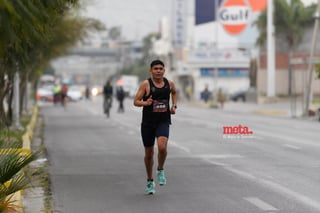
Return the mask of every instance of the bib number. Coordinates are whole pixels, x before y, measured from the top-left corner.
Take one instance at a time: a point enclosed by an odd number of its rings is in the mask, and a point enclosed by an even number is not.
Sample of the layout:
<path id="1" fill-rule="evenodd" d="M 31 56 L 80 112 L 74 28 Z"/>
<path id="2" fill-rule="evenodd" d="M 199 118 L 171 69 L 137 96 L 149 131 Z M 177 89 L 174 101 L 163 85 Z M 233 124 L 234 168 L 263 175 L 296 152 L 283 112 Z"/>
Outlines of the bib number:
<path id="1" fill-rule="evenodd" d="M 153 103 L 153 112 L 167 112 L 168 106 L 168 101 L 166 100 L 154 100 Z"/>

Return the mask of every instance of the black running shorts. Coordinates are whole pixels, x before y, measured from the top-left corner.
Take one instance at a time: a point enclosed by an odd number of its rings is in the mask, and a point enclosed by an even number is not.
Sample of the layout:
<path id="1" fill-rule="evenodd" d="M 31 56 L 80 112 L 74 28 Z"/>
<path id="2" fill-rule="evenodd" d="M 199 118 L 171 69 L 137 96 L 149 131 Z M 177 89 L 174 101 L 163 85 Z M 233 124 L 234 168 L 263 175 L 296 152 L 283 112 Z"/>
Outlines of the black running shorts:
<path id="1" fill-rule="evenodd" d="M 150 147 L 154 145 L 155 143 L 155 138 L 160 136 L 169 137 L 169 124 L 167 123 L 161 123 L 157 124 L 149 123 L 142 123 L 141 126 L 141 134 L 143 143 L 145 147 Z"/>

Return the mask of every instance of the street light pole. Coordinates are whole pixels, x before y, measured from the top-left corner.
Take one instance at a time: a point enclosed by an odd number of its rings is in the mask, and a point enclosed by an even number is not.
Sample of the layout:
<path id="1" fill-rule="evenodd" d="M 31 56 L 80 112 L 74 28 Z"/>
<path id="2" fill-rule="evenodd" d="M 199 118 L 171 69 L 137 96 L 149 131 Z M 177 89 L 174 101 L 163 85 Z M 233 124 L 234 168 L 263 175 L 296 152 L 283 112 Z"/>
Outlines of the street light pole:
<path id="1" fill-rule="evenodd" d="M 213 90 L 214 94 L 212 94 L 212 107 L 217 106 L 218 106 L 217 96 L 218 80 L 218 74 L 219 76 L 218 69 L 219 68 L 218 63 L 217 57 L 216 55 L 214 62 L 214 69 L 213 86 Z M 215 49 L 215 53 L 217 56 L 219 51 L 218 48 L 218 36 L 219 32 L 218 27 L 219 22 L 218 18 L 219 4 L 219 0 L 215 0 L 215 43 L 214 47 Z"/>
<path id="2" fill-rule="evenodd" d="M 308 79 L 308 83 L 304 84 L 306 85 L 306 90 L 305 98 L 304 103 L 305 101 L 305 106 L 303 115 L 306 116 L 308 116 L 308 112 L 310 103 L 311 101 L 312 85 L 313 79 L 312 81 L 313 73 L 313 63 L 311 59 L 315 56 L 314 55 L 315 51 L 317 42 L 316 41 L 319 29 L 320 10 L 320 0 L 318 0 L 318 4 L 317 9 L 315 16 L 315 20 L 314 29 L 313 33 L 311 46 L 309 59 L 308 64 L 307 74 Z"/>
<path id="3" fill-rule="evenodd" d="M 267 88 L 267 96 L 270 97 L 274 97 L 275 95 L 275 45 L 274 28 L 273 17 L 273 13 L 274 9 L 273 0 L 268 0 L 267 11 L 267 81 L 268 79 Z"/>

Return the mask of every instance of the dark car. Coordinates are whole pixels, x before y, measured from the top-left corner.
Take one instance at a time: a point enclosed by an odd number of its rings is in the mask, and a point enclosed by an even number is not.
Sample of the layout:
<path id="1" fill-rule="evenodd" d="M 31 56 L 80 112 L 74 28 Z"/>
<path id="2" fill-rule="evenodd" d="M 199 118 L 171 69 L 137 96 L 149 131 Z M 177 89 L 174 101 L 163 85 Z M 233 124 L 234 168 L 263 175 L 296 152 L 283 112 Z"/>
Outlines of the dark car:
<path id="1" fill-rule="evenodd" d="M 244 91 L 240 91 L 233 93 L 230 97 L 230 98 L 232 101 L 236 101 L 241 100 L 242 102 L 246 102 L 247 91 L 246 90 Z"/>

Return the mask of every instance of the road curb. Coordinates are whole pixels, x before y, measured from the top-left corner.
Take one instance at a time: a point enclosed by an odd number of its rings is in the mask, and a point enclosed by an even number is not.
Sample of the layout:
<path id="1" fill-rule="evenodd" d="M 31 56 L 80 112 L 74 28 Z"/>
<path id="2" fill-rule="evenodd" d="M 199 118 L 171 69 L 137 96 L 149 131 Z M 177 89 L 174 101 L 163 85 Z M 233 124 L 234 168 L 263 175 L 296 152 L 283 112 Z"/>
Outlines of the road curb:
<path id="1" fill-rule="evenodd" d="M 22 148 L 25 149 L 27 149 L 31 151 L 31 143 L 33 136 L 35 126 L 37 121 L 38 113 L 38 107 L 39 106 L 35 105 L 32 111 L 32 116 L 30 121 L 26 128 L 26 131 L 24 135 L 22 136 L 23 144 Z"/>
<path id="2" fill-rule="evenodd" d="M 30 153 L 31 151 L 31 142 L 33 138 L 33 134 L 37 120 L 38 114 L 38 107 L 36 104 L 33 108 L 32 113 L 32 115 L 29 123 L 26 128 L 26 130 L 23 136 L 22 137 L 23 144 L 22 145 L 22 149 L 20 149 L 21 153 Z M 17 211 L 17 213 L 24 213 L 23 200 L 22 196 L 23 192 L 23 190 L 17 191 L 19 192 L 14 193 L 11 199 L 13 201 L 14 205 L 18 206 Z"/>
<path id="3" fill-rule="evenodd" d="M 257 110 L 253 111 L 254 114 L 267 115 L 288 115 L 288 112 L 287 111 L 279 110 Z"/>

